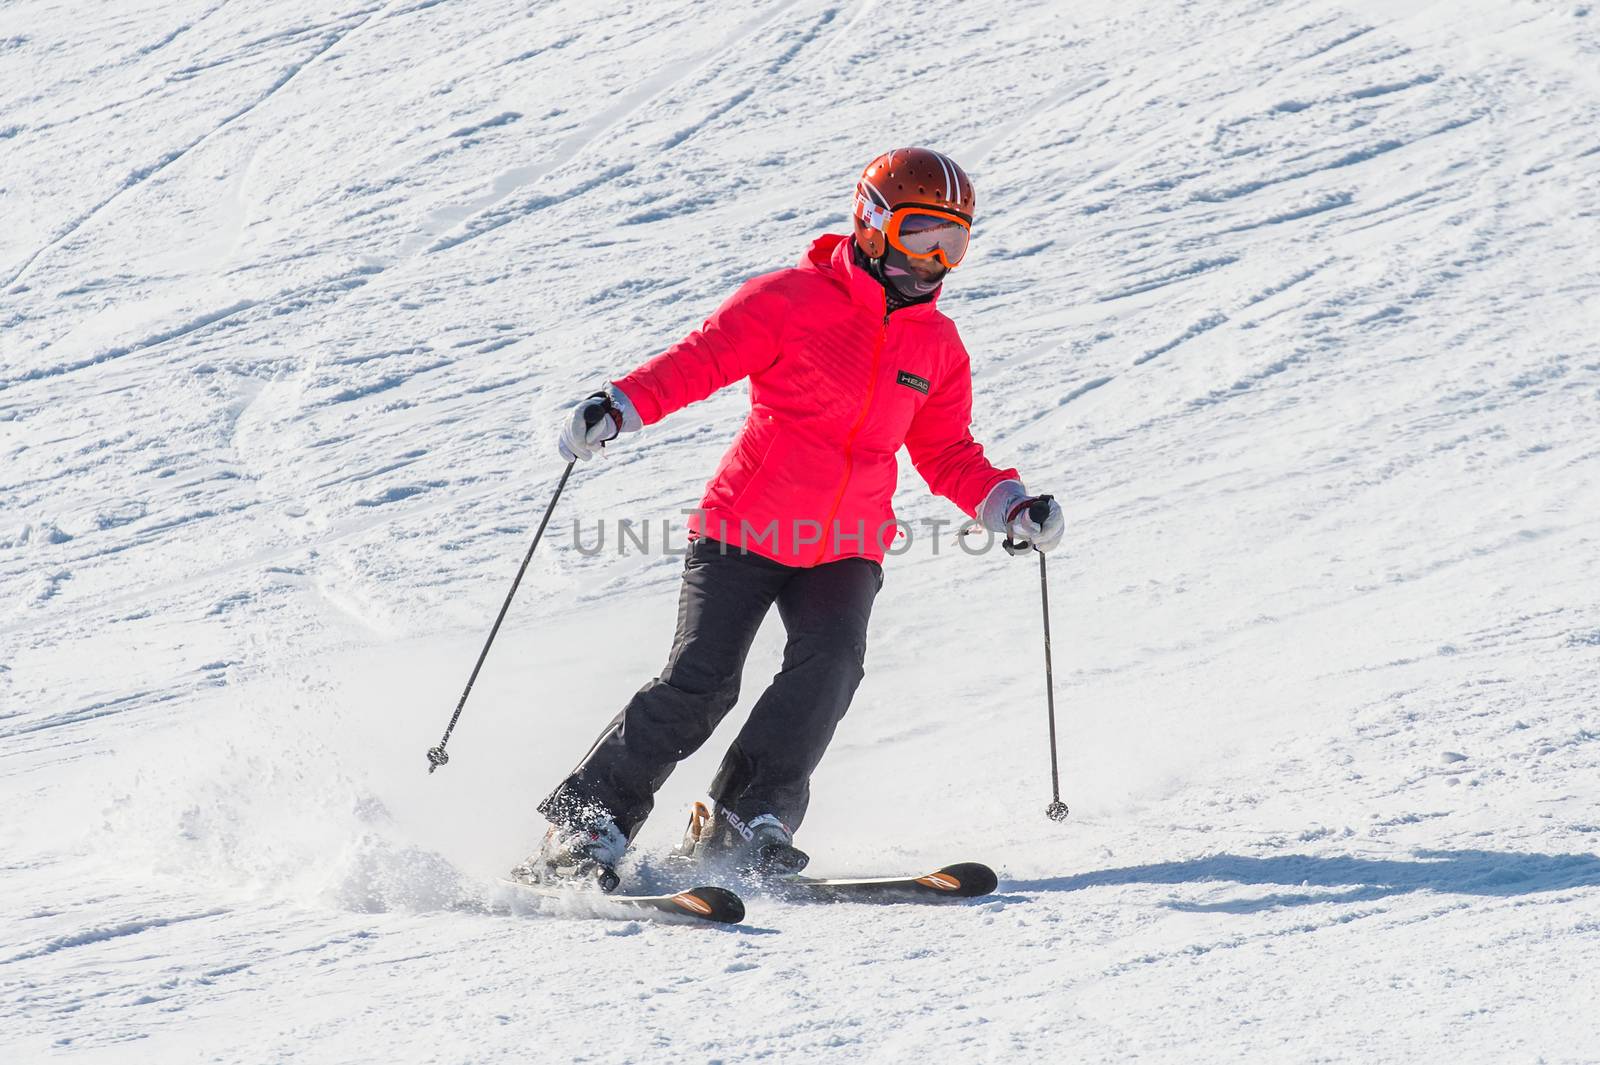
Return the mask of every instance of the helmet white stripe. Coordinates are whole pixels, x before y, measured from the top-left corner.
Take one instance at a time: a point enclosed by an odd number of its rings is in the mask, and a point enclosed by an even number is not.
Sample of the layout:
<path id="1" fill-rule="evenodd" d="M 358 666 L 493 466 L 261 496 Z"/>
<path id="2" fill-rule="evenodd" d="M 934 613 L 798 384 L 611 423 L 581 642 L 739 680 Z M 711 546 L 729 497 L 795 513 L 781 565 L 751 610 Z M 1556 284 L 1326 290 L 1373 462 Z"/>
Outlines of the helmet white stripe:
<path id="1" fill-rule="evenodd" d="M 947 198 L 952 204 L 959 204 L 961 197 L 959 177 L 959 171 L 954 162 L 940 153 L 936 153 L 944 165 L 948 166 L 950 177 L 950 191 Z"/>
<path id="2" fill-rule="evenodd" d="M 867 178 L 864 176 L 860 179 L 860 183 L 870 190 L 877 201 L 878 206 L 884 207 L 888 207 L 888 200 L 876 186 Z"/>
<path id="3" fill-rule="evenodd" d="M 944 198 L 947 200 L 953 200 L 956 196 L 951 190 L 954 180 L 953 174 L 948 164 L 948 161 L 941 153 L 932 153 L 944 172 L 944 177 L 946 189 Z"/>

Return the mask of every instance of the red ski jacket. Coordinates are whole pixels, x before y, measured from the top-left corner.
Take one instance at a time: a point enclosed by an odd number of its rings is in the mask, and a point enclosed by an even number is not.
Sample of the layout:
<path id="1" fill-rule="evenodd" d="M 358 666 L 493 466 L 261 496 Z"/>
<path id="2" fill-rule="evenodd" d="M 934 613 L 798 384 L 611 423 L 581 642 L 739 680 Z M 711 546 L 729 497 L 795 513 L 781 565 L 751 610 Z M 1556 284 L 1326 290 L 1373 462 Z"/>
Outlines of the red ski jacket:
<path id="1" fill-rule="evenodd" d="M 1019 474 L 992 466 L 970 433 L 972 396 L 969 357 L 952 322 L 931 301 L 887 312 L 884 290 L 878 281 L 854 262 L 850 237 L 830 233 L 817 239 L 796 267 L 749 280 L 695 332 L 615 382 L 647 426 L 741 378 L 750 377 L 751 412 L 706 488 L 699 511 L 690 517 L 689 529 L 791 566 L 813 566 L 849 556 L 881 561 L 897 535 L 891 501 L 898 475 L 897 453 L 902 444 L 931 488 L 972 516 L 992 487 Z"/>

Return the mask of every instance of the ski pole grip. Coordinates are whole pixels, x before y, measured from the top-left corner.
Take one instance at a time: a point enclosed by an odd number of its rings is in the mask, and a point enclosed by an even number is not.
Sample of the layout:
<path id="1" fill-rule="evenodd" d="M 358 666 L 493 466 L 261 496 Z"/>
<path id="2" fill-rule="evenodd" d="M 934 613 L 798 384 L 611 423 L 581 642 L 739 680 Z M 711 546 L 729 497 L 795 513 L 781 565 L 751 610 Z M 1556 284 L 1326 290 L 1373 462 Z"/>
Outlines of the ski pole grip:
<path id="1" fill-rule="evenodd" d="M 600 392 L 589 398 L 601 398 L 603 402 L 597 405 L 586 407 L 584 411 L 585 428 L 592 428 L 610 413 L 611 405 L 608 397 Z"/>
<path id="2" fill-rule="evenodd" d="M 608 419 L 612 422 L 612 432 L 607 441 L 614 439 L 620 434 L 623 416 L 613 402 L 609 394 L 603 390 L 589 395 L 588 400 L 599 400 L 599 403 L 587 406 L 583 410 L 586 431 L 593 428 L 601 422 Z"/>
<path id="3" fill-rule="evenodd" d="M 1042 528 L 1049 515 L 1051 502 L 1054 497 L 1046 493 L 1026 502 L 1029 517 Z M 1025 541 L 1017 541 L 1008 535 L 1002 542 L 1002 547 L 1007 553 L 1014 556 L 1025 553 L 1033 549 L 1033 545 Z M 1011 517 L 1017 512 L 1013 510 Z M 1023 505 L 1019 503 L 1018 510 Z"/>

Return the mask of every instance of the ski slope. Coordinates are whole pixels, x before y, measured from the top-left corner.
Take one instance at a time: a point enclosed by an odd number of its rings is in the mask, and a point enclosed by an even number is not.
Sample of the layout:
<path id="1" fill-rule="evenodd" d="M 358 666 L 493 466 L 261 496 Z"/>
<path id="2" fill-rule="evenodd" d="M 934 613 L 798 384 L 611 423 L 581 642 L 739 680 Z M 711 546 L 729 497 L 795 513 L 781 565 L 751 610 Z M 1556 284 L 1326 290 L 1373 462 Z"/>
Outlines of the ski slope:
<path id="1" fill-rule="evenodd" d="M 522 4 L 487 0 L 136 0 L 100 7 L 16 0 L 0 7 L 0 1058 L 8 1062 L 1047 1061 L 1600 1062 L 1593 989 L 1600 937 L 1600 8 L 1580 1 L 960 2 L 929 9 L 899 0 Z M 941 298 L 974 356 L 976 433 L 995 461 L 1065 501 L 1070 533 L 1049 567 L 1066 824 L 1047 822 L 1048 773 L 1036 566 L 956 544 L 956 512 L 905 465 L 895 505 L 915 541 L 887 563 L 862 687 L 819 774 L 800 842 L 821 874 L 898 873 L 980 858 L 1002 874 L 997 895 L 955 908 L 807 906 L 756 896 L 736 931 L 475 912 L 543 831 L 533 806 L 668 652 L 680 565 L 660 536 L 697 498 L 748 402 L 739 386 L 673 415 L 575 472 L 438 773 L 425 765 L 559 475 L 553 426 L 569 404 L 691 330 L 745 277 L 792 264 L 816 233 L 843 230 L 854 176 L 877 152 L 922 143 L 961 160 L 979 189 L 974 249 Z M 662 854 L 778 660 L 783 632 L 773 617 L 752 651 L 740 708 L 667 784 L 638 851 Z M 620 519 L 652 523 L 651 551 L 615 549 Z"/>

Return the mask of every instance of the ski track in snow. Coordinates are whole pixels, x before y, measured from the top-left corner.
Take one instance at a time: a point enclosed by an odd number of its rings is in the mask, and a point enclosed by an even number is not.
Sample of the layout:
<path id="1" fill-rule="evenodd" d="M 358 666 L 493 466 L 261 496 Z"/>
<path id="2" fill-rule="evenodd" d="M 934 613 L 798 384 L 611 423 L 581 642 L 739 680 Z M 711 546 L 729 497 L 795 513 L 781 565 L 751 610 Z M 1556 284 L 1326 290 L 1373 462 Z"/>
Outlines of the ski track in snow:
<path id="1" fill-rule="evenodd" d="M 133 5 L 92 21 L 33 0 L 0 8 L 0 703 L 0 1056 L 7 1060 L 527 1061 L 879 1060 L 1600 1061 L 1587 985 L 1600 955 L 1600 584 L 1600 262 L 1600 10 L 1583 3 L 1003 3 L 925 12 L 897 0 L 777 0 L 739 9 L 678 0 L 639 7 L 221 1 Z M 731 931 L 485 912 L 496 877 L 538 839 L 536 801 L 667 653 L 681 561 L 664 551 L 660 524 L 694 503 L 746 404 L 735 387 L 635 436 L 574 476 L 438 775 L 422 768 L 558 476 L 550 429 L 568 403 L 692 329 L 744 277 L 791 263 L 817 232 L 843 229 L 854 174 L 891 141 L 935 145 L 966 164 L 981 191 L 973 254 L 942 298 L 974 356 L 976 437 L 1068 507 L 1070 539 L 1050 567 L 1067 823 L 1051 825 L 1034 567 L 957 546 L 953 511 L 906 464 L 895 506 L 919 538 L 886 568 L 864 685 L 821 770 L 801 840 L 825 874 L 875 874 L 980 858 L 1001 870 L 998 894 L 948 909 L 795 904 L 753 894 L 748 923 Z M 638 853 L 665 851 L 782 649 L 776 620 L 757 636 L 739 709 L 668 782 Z M 651 551 L 580 551 L 573 530 L 628 517 Z"/>

